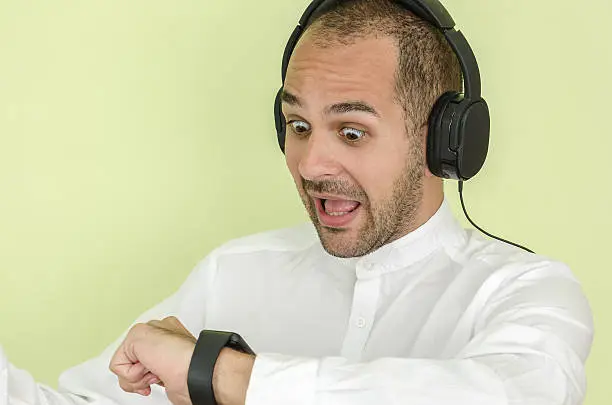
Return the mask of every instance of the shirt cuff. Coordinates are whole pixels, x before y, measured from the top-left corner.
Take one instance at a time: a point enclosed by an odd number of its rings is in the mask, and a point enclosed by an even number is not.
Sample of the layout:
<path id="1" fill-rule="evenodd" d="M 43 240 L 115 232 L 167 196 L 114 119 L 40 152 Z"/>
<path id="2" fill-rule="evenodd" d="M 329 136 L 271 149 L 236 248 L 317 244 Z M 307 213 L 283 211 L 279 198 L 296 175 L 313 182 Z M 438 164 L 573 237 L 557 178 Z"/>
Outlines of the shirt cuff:
<path id="1" fill-rule="evenodd" d="M 315 403 L 316 384 L 319 365 L 319 360 L 308 358 L 304 358 L 275 354 L 257 354 L 247 391 L 245 405 L 311 405 Z"/>

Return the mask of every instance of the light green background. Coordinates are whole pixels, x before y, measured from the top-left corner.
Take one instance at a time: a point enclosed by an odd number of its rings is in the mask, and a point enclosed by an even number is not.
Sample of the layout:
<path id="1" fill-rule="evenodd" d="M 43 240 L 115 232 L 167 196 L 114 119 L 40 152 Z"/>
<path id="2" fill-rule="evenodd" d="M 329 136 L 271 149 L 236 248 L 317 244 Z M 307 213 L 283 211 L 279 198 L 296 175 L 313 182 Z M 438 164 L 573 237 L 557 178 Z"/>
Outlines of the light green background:
<path id="1" fill-rule="evenodd" d="M 297 223 L 306 219 L 275 142 L 271 103 L 279 82 L 280 58 L 286 39 L 305 4 L 305 0 L 233 1 L 156 0 L 54 1 L 0 0 L 0 340 L 13 363 L 32 372 L 39 381 L 54 385 L 59 371 L 97 354 L 141 312 L 172 292 L 184 279 L 195 263 L 220 243 L 237 236 Z M 596 316 L 596 339 L 588 366 L 589 387 L 587 405 L 607 405 L 612 393 L 607 377 L 612 359 L 612 338 L 610 252 L 612 209 L 610 97 L 612 93 L 611 0 L 447 0 L 446 4 L 473 45 L 482 68 L 484 92 L 492 110 L 492 140 L 489 159 L 482 174 L 466 185 L 466 199 L 472 216 L 483 226 L 569 264 L 583 284 Z M 447 187 L 449 198 L 458 213 L 455 183 Z"/>

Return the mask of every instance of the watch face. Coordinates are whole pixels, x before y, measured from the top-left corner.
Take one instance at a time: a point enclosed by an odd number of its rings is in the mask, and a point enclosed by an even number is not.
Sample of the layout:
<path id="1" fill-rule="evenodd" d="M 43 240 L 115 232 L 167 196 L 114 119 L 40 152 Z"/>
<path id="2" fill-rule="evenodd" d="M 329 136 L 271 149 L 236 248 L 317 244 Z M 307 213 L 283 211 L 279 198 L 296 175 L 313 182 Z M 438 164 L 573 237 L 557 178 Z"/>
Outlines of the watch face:
<path id="1" fill-rule="evenodd" d="M 255 354 L 251 348 L 248 345 L 242 338 L 241 336 L 235 333 L 232 333 L 228 341 L 228 346 L 243 353 L 250 354 Z"/>

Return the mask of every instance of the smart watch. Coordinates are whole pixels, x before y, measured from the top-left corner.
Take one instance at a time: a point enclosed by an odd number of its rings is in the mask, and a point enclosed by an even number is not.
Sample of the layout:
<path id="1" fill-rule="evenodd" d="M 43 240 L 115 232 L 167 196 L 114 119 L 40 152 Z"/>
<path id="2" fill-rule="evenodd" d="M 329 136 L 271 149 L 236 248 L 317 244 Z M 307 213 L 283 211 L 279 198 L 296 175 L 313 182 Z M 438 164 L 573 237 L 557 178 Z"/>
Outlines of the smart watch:
<path id="1" fill-rule="evenodd" d="M 240 335 L 236 333 L 230 332 L 210 330 L 204 330 L 200 332 L 190 363 L 187 380 L 189 395 L 193 405 L 217 405 L 213 389 L 212 381 L 215 364 L 222 349 L 228 347 L 234 350 L 244 353 L 254 355 L 253 351 Z"/>

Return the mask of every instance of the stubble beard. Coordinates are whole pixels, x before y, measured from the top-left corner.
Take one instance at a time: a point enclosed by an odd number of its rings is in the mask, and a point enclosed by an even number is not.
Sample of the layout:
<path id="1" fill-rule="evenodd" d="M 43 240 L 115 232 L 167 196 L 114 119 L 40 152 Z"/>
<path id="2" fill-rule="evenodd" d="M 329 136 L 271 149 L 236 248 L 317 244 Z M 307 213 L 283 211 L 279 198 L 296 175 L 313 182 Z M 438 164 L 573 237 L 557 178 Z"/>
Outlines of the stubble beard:
<path id="1" fill-rule="evenodd" d="M 417 213 L 421 205 L 423 194 L 423 186 L 424 160 L 421 153 L 413 153 L 406 168 L 398 178 L 394 181 L 391 195 L 376 205 L 372 205 L 365 191 L 357 185 L 348 184 L 343 181 L 309 181 L 302 178 L 302 185 L 300 193 L 301 198 L 316 229 L 320 240 L 325 251 L 334 256 L 344 258 L 364 256 L 405 235 L 413 229 Z M 306 194 L 305 190 L 326 193 L 336 193 L 360 201 L 361 205 L 359 209 L 363 210 L 360 215 L 365 216 L 365 220 L 359 228 L 355 237 L 350 237 L 351 229 L 333 228 L 327 227 L 320 223 L 315 202 Z"/>

